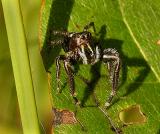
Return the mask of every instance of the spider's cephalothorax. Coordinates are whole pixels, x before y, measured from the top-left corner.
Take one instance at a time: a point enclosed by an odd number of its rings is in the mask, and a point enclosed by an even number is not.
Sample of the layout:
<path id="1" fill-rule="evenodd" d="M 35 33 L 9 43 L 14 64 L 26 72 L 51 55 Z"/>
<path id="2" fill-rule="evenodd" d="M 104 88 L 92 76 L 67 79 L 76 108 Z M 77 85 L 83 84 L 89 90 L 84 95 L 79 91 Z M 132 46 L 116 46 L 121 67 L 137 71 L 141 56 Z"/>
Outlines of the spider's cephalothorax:
<path id="1" fill-rule="evenodd" d="M 100 60 L 104 62 L 106 65 L 109 71 L 111 84 L 112 84 L 112 90 L 110 95 L 105 105 L 107 107 L 109 106 L 115 94 L 117 89 L 119 76 L 120 66 L 120 61 L 119 54 L 116 50 L 111 48 L 105 49 L 102 51 L 97 44 L 95 46 L 92 38 L 92 34 L 87 30 L 92 26 L 95 32 L 95 30 L 94 24 L 92 21 L 91 23 L 85 26 L 83 32 L 74 32 L 68 33 L 70 32 L 64 32 L 54 31 L 53 34 L 56 35 L 62 35 L 64 36 L 64 40 L 55 41 L 51 41 L 52 45 L 61 44 L 66 54 L 64 55 L 59 55 L 56 59 L 56 70 L 57 88 L 60 93 L 60 61 L 63 61 L 64 67 L 68 76 L 70 89 L 70 92 L 73 97 L 76 104 L 80 103 L 76 97 L 75 90 L 74 78 L 73 69 L 73 63 L 77 62 L 80 63 L 86 64 L 90 64 L 92 65 L 96 63 Z"/>

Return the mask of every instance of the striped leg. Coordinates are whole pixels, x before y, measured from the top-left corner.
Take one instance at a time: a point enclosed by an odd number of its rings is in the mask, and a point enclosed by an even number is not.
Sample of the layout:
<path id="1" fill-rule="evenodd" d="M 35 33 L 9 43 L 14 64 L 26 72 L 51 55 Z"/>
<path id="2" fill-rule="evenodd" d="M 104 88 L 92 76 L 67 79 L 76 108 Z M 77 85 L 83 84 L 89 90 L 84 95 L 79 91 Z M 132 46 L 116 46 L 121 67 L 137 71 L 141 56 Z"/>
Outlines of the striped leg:
<path id="1" fill-rule="evenodd" d="M 59 55 L 61 56 L 56 57 L 56 77 L 57 85 L 57 89 L 58 93 L 61 93 L 61 89 L 60 82 L 61 84 L 60 77 L 60 67 L 61 69 L 60 61 L 64 61 L 65 57 L 64 55 Z"/>
<path id="2" fill-rule="evenodd" d="M 70 92 L 73 98 L 76 105 L 79 105 L 80 103 L 77 98 L 76 96 L 75 89 L 74 76 L 74 75 L 72 71 L 71 65 L 69 61 L 64 61 L 64 67 L 68 76 L 69 84 L 70 88 Z"/>
<path id="3" fill-rule="evenodd" d="M 55 31 L 55 30 L 51 32 L 51 34 L 56 35 L 64 36 L 68 36 L 69 34 L 69 32 L 65 31 Z"/>
<path id="4" fill-rule="evenodd" d="M 60 39 L 62 40 L 55 40 L 50 42 L 50 46 L 54 47 L 60 45 L 62 45 L 64 42 L 64 40 Z"/>
<path id="5" fill-rule="evenodd" d="M 111 103 L 112 100 L 116 93 L 118 85 L 119 76 L 120 66 L 120 61 L 119 54 L 115 49 L 107 48 L 109 49 L 105 49 L 103 52 L 103 60 L 105 64 L 106 62 L 109 71 L 110 79 L 112 86 L 112 90 L 109 97 L 108 98 L 107 103 L 106 101 L 105 106 L 108 107 Z"/>

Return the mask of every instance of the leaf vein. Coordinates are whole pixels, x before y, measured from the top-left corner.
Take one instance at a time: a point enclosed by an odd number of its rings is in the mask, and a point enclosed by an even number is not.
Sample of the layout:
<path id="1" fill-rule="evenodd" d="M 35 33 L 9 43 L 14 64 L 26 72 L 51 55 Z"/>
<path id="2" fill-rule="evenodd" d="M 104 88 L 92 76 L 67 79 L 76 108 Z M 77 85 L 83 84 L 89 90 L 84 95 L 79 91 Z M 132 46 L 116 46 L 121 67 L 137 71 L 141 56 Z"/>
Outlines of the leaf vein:
<path id="1" fill-rule="evenodd" d="M 133 40 L 139 49 L 139 50 L 146 61 L 148 61 L 148 59 L 141 47 L 140 44 L 134 35 L 125 17 L 124 12 L 122 8 L 122 6 L 120 0 L 118 0 L 121 14 L 122 16 L 122 20 L 123 18 L 124 23 L 126 26 L 129 32 L 129 33 L 131 36 Z M 160 81 L 160 77 L 152 65 L 150 65 L 151 69 L 158 80 L 159 83 Z"/>

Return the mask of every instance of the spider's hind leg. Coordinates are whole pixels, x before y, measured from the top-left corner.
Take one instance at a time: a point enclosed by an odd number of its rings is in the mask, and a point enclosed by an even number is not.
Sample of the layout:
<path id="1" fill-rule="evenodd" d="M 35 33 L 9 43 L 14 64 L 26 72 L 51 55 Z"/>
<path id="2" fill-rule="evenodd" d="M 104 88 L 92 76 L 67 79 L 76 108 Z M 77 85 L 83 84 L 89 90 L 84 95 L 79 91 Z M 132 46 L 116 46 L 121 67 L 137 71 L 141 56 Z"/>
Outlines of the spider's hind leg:
<path id="1" fill-rule="evenodd" d="M 64 41 L 63 39 L 59 39 L 59 40 L 50 41 L 50 46 L 55 47 L 53 46 L 61 45 L 65 42 Z"/>
<path id="2" fill-rule="evenodd" d="M 65 31 L 58 31 L 54 30 L 50 32 L 54 35 L 67 36 L 69 35 L 69 32 Z"/>
<path id="3" fill-rule="evenodd" d="M 116 93 L 118 85 L 119 78 L 120 66 L 120 59 L 119 54 L 115 49 L 109 48 L 107 50 L 106 48 L 103 52 L 103 60 L 105 64 L 106 62 L 109 72 L 109 76 L 112 87 L 112 90 L 109 97 L 108 98 L 107 102 L 105 103 L 105 107 L 108 107 L 111 103 L 112 100 Z"/>

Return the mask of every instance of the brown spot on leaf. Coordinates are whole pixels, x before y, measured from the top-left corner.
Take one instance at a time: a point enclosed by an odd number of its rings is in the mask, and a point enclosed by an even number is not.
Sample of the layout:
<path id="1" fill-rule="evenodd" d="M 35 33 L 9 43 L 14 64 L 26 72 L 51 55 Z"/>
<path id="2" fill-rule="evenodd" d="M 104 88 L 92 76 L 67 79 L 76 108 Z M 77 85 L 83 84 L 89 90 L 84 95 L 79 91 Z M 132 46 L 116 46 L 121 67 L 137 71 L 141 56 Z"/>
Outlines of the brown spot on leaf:
<path id="1" fill-rule="evenodd" d="M 133 105 L 125 109 L 123 109 L 123 110 L 119 112 L 119 118 L 125 125 L 140 124 L 145 123 L 147 119 L 146 118 L 145 114 L 141 111 L 141 109 L 140 105 Z"/>
<path id="2" fill-rule="evenodd" d="M 54 119 L 53 123 L 54 127 L 55 125 L 66 124 L 73 124 L 77 123 L 77 121 L 75 117 L 75 114 L 72 112 L 68 110 L 61 110 L 54 108 L 53 109 Z"/>

